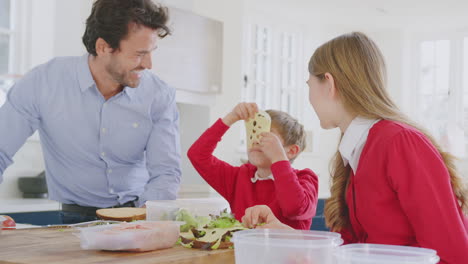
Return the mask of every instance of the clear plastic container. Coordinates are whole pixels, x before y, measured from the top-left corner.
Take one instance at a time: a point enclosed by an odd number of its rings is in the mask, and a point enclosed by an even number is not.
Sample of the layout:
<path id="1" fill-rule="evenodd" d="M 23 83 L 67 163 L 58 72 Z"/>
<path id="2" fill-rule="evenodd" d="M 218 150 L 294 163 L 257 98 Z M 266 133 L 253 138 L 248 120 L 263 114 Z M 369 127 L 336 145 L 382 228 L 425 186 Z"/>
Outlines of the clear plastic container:
<path id="1" fill-rule="evenodd" d="M 225 199 L 221 198 L 199 198 L 195 199 L 189 199 L 167 200 L 147 201 L 146 206 L 147 212 L 146 219 L 151 221 L 155 221 L 176 220 L 176 216 L 177 212 L 181 209 L 186 209 L 195 216 L 199 216 L 218 215 L 222 210 L 226 209 L 230 212 L 230 208 L 228 203 Z"/>
<path id="2" fill-rule="evenodd" d="M 97 226 L 76 228 L 81 232 L 74 234 L 80 238 L 81 244 L 81 248 L 87 250 L 98 250 L 127 251 L 140 252 L 173 247 L 179 238 L 179 230 L 182 222 L 168 221 L 136 221 L 136 222 Z"/>
<path id="3" fill-rule="evenodd" d="M 440 262 L 435 250 L 414 247 L 372 244 L 350 244 L 340 247 L 335 253 L 338 264 L 372 264 L 376 263 L 383 264 L 431 264 Z"/>
<path id="4" fill-rule="evenodd" d="M 260 263 L 297 264 L 334 264 L 334 250 L 343 243 L 340 234 L 331 232 L 319 231 L 297 230 L 254 229 L 252 230 L 238 231 L 233 234 L 233 239 L 235 251 L 235 260 L 237 264 L 256 264 Z"/>

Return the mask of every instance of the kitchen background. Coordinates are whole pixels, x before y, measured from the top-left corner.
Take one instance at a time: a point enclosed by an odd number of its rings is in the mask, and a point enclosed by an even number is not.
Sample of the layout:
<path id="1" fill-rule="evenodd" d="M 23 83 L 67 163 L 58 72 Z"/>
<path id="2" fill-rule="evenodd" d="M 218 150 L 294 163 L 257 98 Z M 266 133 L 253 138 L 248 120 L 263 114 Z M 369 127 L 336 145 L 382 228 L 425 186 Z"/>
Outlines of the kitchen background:
<path id="1" fill-rule="evenodd" d="M 154 56 L 153 71 L 177 89 L 183 161 L 182 196 L 215 195 L 191 166 L 186 157 L 186 151 L 197 137 L 218 118 L 223 116 L 241 101 L 256 101 L 263 109 L 276 108 L 290 112 L 304 123 L 308 132 L 308 149 L 292 164 L 297 168 L 311 167 L 320 177 L 319 197 L 328 197 L 328 164 L 337 147 L 338 130 L 325 131 L 320 128 L 318 120 L 308 102 L 307 80 L 307 62 L 316 47 L 334 36 L 351 31 L 362 31 L 368 34 L 378 43 L 386 59 L 388 70 L 388 86 L 392 96 L 405 112 L 429 128 L 444 146 L 460 158 L 460 167 L 464 175 L 468 175 L 468 165 L 466 151 L 468 144 L 468 43 L 468 1 L 454 0 L 395 0 L 391 1 L 373 0 L 288 0 L 168 0 L 159 2 L 171 6 L 173 35 L 162 40 Z M 85 20 L 91 10 L 92 0 L 0 0 L 0 105 L 11 80 L 56 56 L 79 56 L 86 52 L 81 41 Z M 14 157 L 14 164 L 5 171 L 3 182 L 0 186 L 0 201 L 23 197 L 16 184 L 19 177 L 36 175 L 45 169 L 38 136 L 34 134 Z M 239 123 L 229 130 L 215 154 L 229 163 L 240 164 L 245 157 L 245 147 L 243 143 L 243 124 Z"/>

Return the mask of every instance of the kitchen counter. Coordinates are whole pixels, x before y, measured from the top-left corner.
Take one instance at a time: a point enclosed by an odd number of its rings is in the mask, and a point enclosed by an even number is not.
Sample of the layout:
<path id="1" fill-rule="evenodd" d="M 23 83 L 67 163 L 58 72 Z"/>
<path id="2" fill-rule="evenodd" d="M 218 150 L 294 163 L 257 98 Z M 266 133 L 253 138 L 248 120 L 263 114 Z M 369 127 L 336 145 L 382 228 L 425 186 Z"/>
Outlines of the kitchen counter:
<path id="1" fill-rule="evenodd" d="M 0 199 L 0 214 L 11 213 L 33 212 L 56 211 L 60 210 L 60 204 L 59 202 L 46 199 L 23 199 L 17 198 L 19 199 Z"/>
<path id="2" fill-rule="evenodd" d="M 115 264 L 124 263 L 133 263 L 138 264 L 142 263 L 177 264 L 200 263 L 213 263 L 234 264 L 234 249 L 208 251 L 196 249 L 188 249 L 178 245 L 174 246 L 173 248 L 139 253 L 106 251 L 84 250 L 80 249 L 80 242 L 79 238 L 73 235 L 74 229 L 53 229 L 41 228 L 39 229 L 5 230 L 0 234 L 0 263 L 7 263 L 11 264 L 18 263 L 24 264 L 37 263 L 48 263 L 52 264 L 59 263 L 111 263 Z"/>

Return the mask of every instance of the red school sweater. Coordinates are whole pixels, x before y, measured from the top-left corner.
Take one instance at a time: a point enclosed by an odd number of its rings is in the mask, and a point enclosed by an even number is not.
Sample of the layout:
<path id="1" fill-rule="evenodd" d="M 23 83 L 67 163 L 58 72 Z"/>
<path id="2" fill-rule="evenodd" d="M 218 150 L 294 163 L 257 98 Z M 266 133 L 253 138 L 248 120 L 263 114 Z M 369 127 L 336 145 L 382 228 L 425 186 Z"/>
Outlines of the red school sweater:
<path id="1" fill-rule="evenodd" d="M 318 176 L 309 169 L 297 170 L 292 168 L 289 161 L 280 161 L 272 164 L 271 169 L 274 180 L 263 180 L 252 183 L 251 179 L 255 174 L 257 168 L 250 164 L 245 164 L 239 167 L 231 165 L 216 158 L 213 154 L 217 144 L 229 128 L 219 118 L 212 127 L 208 128 L 190 148 L 187 154 L 194 167 L 203 178 L 221 195 L 229 202 L 232 212 L 237 220 L 241 220 L 247 208 L 256 205 L 267 205 L 280 221 L 296 229 L 309 229 L 316 211 L 318 191 Z"/>
<path id="2" fill-rule="evenodd" d="M 451 186 L 449 173 L 438 151 L 424 135 L 412 127 L 391 121 L 383 120 L 377 123 L 370 129 L 366 143 L 362 152 L 357 170 L 354 176 L 352 169 L 346 196 L 349 213 L 351 228 L 342 230 L 342 235 L 346 243 L 371 243 L 422 247 L 436 250 L 441 259 L 440 263 L 461 264 L 468 264 L 468 218 L 463 213 L 457 201 Z"/>

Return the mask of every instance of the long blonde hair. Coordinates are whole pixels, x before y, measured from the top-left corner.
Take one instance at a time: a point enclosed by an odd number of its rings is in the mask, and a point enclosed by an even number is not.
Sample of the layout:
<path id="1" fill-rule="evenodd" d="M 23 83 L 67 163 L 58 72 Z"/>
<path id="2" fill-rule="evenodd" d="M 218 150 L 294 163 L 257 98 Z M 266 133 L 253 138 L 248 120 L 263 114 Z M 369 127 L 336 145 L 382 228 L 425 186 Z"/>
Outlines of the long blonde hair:
<path id="1" fill-rule="evenodd" d="M 468 213 L 467 190 L 462 178 L 458 174 L 455 164 L 455 157 L 449 153 L 443 151 L 433 137 L 403 114 L 389 96 L 386 90 L 386 68 L 383 56 L 374 42 L 364 34 L 359 32 L 347 33 L 329 41 L 318 48 L 314 53 L 309 62 L 309 73 L 323 80 L 326 72 L 334 77 L 335 85 L 345 109 L 351 113 L 366 118 L 391 120 L 407 124 L 414 127 L 426 135 L 439 152 L 449 172 L 452 187 L 462 209 Z M 326 201 L 325 212 L 326 224 L 334 231 L 338 231 L 350 225 L 348 210 L 346 203 L 345 194 L 349 180 L 350 170 L 349 165 L 345 167 L 339 151 L 337 151 L 331 163 L 331 197 Z"/>

